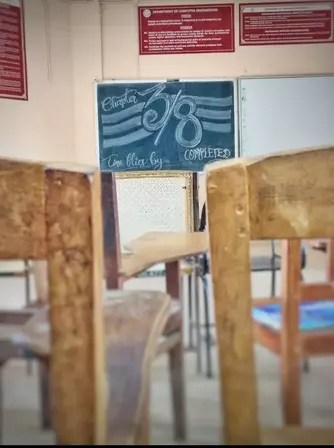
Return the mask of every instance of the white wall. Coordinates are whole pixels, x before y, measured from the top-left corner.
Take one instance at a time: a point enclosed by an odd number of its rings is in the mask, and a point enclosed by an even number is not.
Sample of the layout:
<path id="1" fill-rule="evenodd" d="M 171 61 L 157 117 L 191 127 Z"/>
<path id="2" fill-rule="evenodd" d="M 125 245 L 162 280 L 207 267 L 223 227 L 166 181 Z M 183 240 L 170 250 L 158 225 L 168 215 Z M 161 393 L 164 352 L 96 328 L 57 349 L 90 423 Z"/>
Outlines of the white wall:
<path id="1" fill-rule="evenodd" d="M 25 19 L 29 101 L 19 101 L 0 98 L 0 156 L 16 157 L 26 159 L 52 161 L 75 161 L 73 128 L 74 113 L 73 108 L 72 55 L 71 49 L 69 4 L 56 0 L 49 1 L 39 0 L 25 0 Z"/>

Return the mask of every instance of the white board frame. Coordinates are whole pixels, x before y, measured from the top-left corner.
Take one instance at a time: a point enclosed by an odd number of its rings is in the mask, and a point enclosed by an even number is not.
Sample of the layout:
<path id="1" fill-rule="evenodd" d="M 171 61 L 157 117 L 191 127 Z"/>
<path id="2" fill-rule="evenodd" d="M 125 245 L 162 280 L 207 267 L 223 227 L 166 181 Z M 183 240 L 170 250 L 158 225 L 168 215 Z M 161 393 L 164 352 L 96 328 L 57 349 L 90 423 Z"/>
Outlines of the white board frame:
<path id="1" fill-rule="evenodd" d="M 239 112 L 238 117 L 238 131 L 239 153 L 239 157 L 243 157 L 242 150 L 242 144 L 243 138 L 242 134 L 243 130 L 242 123 L 242 106 L 241 85 L 242 81 L 255 79 L 259 80 L 274 79 L 283 79 L 290 78 L 288 79 L 301 78 L 299 79 L 306 78 L 325 78 L 327 77 L 334 78 L 334 73 L 318 74 L 304 74 L 300 75 L 296 74 L 290 75 L 281 75 L 273 76 L 275 75 L 265 76 L 242 76 L 237 79 L 238 89 L 237 88 L 238 94 L 238 101 L 237 99 L 238 106 L 237 108 Z"/>

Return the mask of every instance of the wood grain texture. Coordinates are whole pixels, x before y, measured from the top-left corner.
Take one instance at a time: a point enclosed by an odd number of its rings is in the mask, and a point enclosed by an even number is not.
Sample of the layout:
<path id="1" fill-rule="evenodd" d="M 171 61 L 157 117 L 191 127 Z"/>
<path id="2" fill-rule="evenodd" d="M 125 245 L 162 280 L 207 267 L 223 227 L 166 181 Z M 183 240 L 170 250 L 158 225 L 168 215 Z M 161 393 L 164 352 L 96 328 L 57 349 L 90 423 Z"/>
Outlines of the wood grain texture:
<path id="1" fill-rule="evenodd" d="M 301 425 L 301 419 L 301 348 L 299 328 L 299 319 L 301 266 L 300 259 L 301 247 L 300 240 L 282 241 L 282 267 L 281 282 L 282 294 L 281 341 L 281 366 L 282 372 L 281 379 L 282 383 L 283 415 L 284 421 L 286 425 Z"/>
<path id="2" fill-rule="evenodd" d="M 94 414 L 95 418 L 94 425 L 94 444 L 99 445 L 105 444 L 107 440 L 107 419 L 106 415 L 107 403 L 107 391 L 105 377 L 105 371 L 106 359 L 104 334 L 105 330 L 104 325 L 103 311 L 104 307 L 103 290 L 103 286 L 102 281 L 104 277 L 104 243 L 101 237 L 103 230 L 103 216 L 101 196 L 101 173 L 95 172 L 91 180 L 91 218 L 92 230 L 93 274 L 93 327 L 92 331 L 94 339 L 94 360 L 95 366 L 94 373 L 95 389 Z"/>
<path id="3" fill-rule="evenodd" d="M 101 175 L 102 200 L 103 220 L 104 248 L 104 254 L 105 274 L 107 289 L 118 289 L 120 286 L 120 278 L 118 273 L 121 260 L 121 255 L 119 233 L 119 224 L 115 173 L 102 172 Z"/>
<path id="4" fill-rule="evenodd" d="M 254 338 L 256 342 L 269 350 L 277 355 L 281 355 L 281 338 L 280 333 L 269 328 L 265 326 L 254 322 Z"/>
<path id="5" fill-rule="evenodd" d="M 123 276 L 129 278 L 146 270 L 156 264 L 170 262 L 191 256 L 200 254 L 208 250 L 208 235 L 204 232 L 150 232 L 127 244 L 126 247 L 134 253 L 122 255 L 120 273 Z"/>
<path id="6" fill-rule="evenodd" d="M 209 170 L 207 177 L 207 199 L 210 247 L 211 268 L 215 301 L 215 310 L 221 378 L 221 401 L 225 418 L 225 443 L 235 445 L 260 444 L 260 439 L 257 404 L 257 397 L 253 345 L 253 326 L 251 312 L 250 255 L 249 251 L 250 241 L 250 234 L 247 179 L 245 166 L 241 163 L 237 163 L 225 170 L 223 163 L 220 170 Z"/>
<path id="7" fill-rule="evenodd" d="M 334 283 L 322 283 L 301 283 L 300 288 L 300 301 L 305 302 L 319 300 L 334 299 Z"/>
<path id="8" fill-rule="evenodd" d="M 324 149 L 283 153 L 284 155 L 274 155 L 257 162 L 247 162 L 247 172 L 249 180 L 250 209 L 251 229 L 252 239 L 277 238 L 312 238 L 332 236 L 334 225 L 334 189 L 333 185 L 334 167 L 334 146 Z"/>
<path id="9" fill-rule="evenodd" d="M 171 302 L 170 296 L 161 292 L 133 291 L 121 291 L 109 291 L 105 300 L 103 310 L 104 329 L 102 346 L 105 351 L 104 357 L 105 363 L 103 374 L 98 377 L 107 385 L 104 390 L 107 401 L 104 408 L 99 408 L 104 412 L 107 419 L 104 444 L 142 444 L 147 445 L 149 441 L 149 407 L 150 367 L 159 350 L 160 336 L 170 312 Z M 34 315 L 21 330 L 25 338 L 23 346 L 32 354 L 46 361 L 50 355 L 50 330 L 48 309 L 44 308 Z M 181 342 L 180 338 L 173 340 L 173 346 Z"/>
<path id="10" fill-rule="evenodd" d="M 313 333 L 301 333 L 301 342 L 302 352 L 305 357 L 333 355 L 334 353 L 334 331 L 330 329 L 326 331 L 320 331 Z"/>
<path id="11" fill-rule="evenodd" d="M 174 332 L 178 330 L 180 337 L 178 343 L 171 347 L 168 352 L 170 379 L 171 383 L 172 401 L 174 425 L 174 439 L 180 441 L 186 439 L 187 428 L 186 421 L 185 385 L 184 368 L 183 328 L 182 308 L 182 295 L 180 261 L 166 263 L 166 291 L 173 297 L 178 298 L 180 306 L 179 310 L 174 313 L 178 327 L 174 328 Z M 164 329 L 164 334 L 168 335 L 168 322 L 172 331 L 172 319 L 170 318 Z"/>
<path id="12" fill-rule="evenodd" d="M 328 445 L 334 445 L 334 428 L 309 428 L 294 426 L 288 426 L 290 427 L 278 428 L 263 428 L 261 432 L 261 438 L 263 442 L 263 445 L 274 445 L 278 446 L 287 445 L 311 446 Z"/>
<path id="13" fill-rule="evenodd" d="M 100 422 L 95 421 L 96 406 L 104 406 L 95 402 L 101 395 L 96 393 L 96 369 L 95 336 L 98 314 L 102 325 L 102 310 L 101 306 L 102 288 L 102 241 L 101 190 L 98 173 L 76 173 L 64 171 L 46 170 L 46 216 L 50 297 L 51 343 L 51 379 L 53 414 L 53 422 L 58 444 L 94 444 L 96 427 Z M 100 222 L 100 229 L 92 229 Z M 99 366 L 101 373 L 104 366 Z"/>
<path id="14" fill-rule="evenodd" d="M 0 259 L 33 259 L 44 258 L 46 253 L 45 226 L 44 165 L 8 161 L 0 158 Z"/>
<path id="15" fill-rule="evenodd" d="M 209 164 L 207 168 L 208 173 L 218 170 L 231 169 L 240 164 L 244 165 L 247 172 L 249 193 L 251 239 L 264 239 L 315 238 L 329 238 L 333 236 L 334 220 L 334 189 L 333 185 L 334 169 L 334 146 L 295 151 L 288 151 L 263 157 L 240 159 Z"/>
<path id="16" fill-rule="evenodd" d="M 170 295 L 158 292 L 143 292 L 117 291 L 108 297 L 105 306 L 104 312 L 105 328 L 105 340 L 109 395 L 108 426 L 109 430 L 107 443 L 114 445 L 149 444 L 149 418 L 148 411 L 150 380 L 150 372 L 151 364 L 155 357 L 157 343 L 169 314 L 170 308 Z"/>

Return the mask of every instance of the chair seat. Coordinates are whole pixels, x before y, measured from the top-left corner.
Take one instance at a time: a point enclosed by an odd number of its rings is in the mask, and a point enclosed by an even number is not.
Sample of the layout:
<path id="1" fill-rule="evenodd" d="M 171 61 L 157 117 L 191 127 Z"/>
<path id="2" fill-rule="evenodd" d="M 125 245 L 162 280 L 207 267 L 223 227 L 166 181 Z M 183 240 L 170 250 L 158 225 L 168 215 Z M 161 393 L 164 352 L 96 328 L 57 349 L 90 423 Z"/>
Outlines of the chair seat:
<path id="1" fill-rule="evenodd" d="M 25 349 L 25 356 L 35 355 L 41 357 L 47 357 L 49 354 L 49 333 L 48 310 L 45 306 L 38 311 L 34 315 L 29 321 L 25 327 L 17 327 L 15 334 L 9 336 L 14 345 L 23 349 Z M 180 300 L 175 299 L 171 301 L 170 315 L 165 325 L 162 335 L 164 337 L 169 336 L 179 331 L 182 323 L 182 312 Z M 115 294 L 120 293 L 117 290 Z"/>
<path id="2" fill-rule="evenodd" d="M 261 431 L 261 439 L 262 445 L 301 445 L 299 446 L 308 445 L 318 446 L 321 445 L 334 445 L 334 428 L 318 428 L 295 426 L 287 426 L 289 427 L 277 428 L 263 428 Z"/>
<path id="3" fill-rule="evenodd" d="M 299 330 L 302 332 L 317 331 L 327 329 L 334 329 L 334 302 L 329 300 L 325 301 L 318 301 L 303 303 L 300 304 L 300 311 Z M 280 331 L 281 329 L 281 304 L 269 304 L 269 305 L 253 308 L 253 319 L 258 323 L 267 326 L 273 330 Z"/>

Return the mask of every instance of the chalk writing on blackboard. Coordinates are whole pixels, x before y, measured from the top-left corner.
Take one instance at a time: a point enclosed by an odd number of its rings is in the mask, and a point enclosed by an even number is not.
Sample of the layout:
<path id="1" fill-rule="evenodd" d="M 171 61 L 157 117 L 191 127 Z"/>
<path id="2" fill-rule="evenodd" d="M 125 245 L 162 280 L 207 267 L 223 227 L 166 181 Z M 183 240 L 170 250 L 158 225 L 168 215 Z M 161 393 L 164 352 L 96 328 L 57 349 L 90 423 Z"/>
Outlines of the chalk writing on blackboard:
<path id="1" fill-rule="evenodd" d="M 98 96 L 100 163 L 101 169 L 115 171 L 157 170 L 168 169 L 189 169 L 195 171 L 202 168 L 204 164 L 216 159 L 226 159 L 234 156 L 234 121 L 233 98 L 233 82 L 208 83 L 200 82 L 195 83 L 197 88 L 192 88 L 186 83 L 142 83 L 128 85 L 120 84 L 99 85 Z M 200 95 L 205 89 L 204 84 L 214 87 L 215 95 Z M 226 91 L 227 95 L 221 96 L 221 89 Z M 213 84 L 224 84 L 220 86 Z"/>

